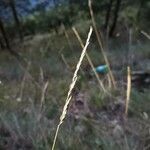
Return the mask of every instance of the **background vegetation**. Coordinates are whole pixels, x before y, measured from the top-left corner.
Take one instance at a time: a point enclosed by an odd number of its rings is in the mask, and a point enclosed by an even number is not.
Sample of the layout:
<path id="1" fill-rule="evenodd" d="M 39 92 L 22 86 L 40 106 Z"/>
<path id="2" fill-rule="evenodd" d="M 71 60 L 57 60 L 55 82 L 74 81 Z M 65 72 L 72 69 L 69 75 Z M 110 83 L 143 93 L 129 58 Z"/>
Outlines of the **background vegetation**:
<path id="1" fill-rule="evenodd" d="M 90 26 L 93 25 L 87 0 L 42 0 L 0 0 L 0 150 L 46 150 L 51 149 L 55 132 L 65 101 L 70 82 L 81 52 L 81 46 L 72 29 L 73 25 L 76 28 L 84 44 Z M 149 43 L 150 23 L 149 19 L 150 13 L 150 2 L 147 0 L 92 0 L 92 6 L 97 28 L 106 55 L 116 82 L 116 89 L 110 81 L 107 74 L 98 74 L 107 92 L 104 92 L 98 83 L 86 58 L 84 60 L 81 67 L 77 83 L 72 94 L 73 97 L 70 104 L 66 118 L 61 128 L 56 145 L 56 149 L 63 150 L 105 150 L 109 149 L 116 150 L 146 150 L 150 149 L 150 122 L 149 118 L 150 114 L 150 95 L 149 91 L 150 79 L 150 41 Z M 99 46 L 95 32 L 92 35 L 90 44 L 87 51 L 94 66 L 95 67 L 105 64 L 105 60 Z M 129 108 L 127 117 L 125 117 L 124 111 L 125 107 L 127 76 L 127 66 L 130 66 L 134 77 L 134 72 L 142 72 L 138 79 L 132 82 L 132 87 Z"/>

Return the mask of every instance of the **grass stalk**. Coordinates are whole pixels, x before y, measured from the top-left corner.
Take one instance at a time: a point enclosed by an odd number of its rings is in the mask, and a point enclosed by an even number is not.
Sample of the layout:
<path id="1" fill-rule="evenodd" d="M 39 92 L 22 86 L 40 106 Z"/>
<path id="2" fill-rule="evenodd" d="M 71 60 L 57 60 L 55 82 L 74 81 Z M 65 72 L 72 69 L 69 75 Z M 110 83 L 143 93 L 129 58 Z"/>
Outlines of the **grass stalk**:
<path id="1" fill-rule="evenodd" d="M 127 85 L 126 96 L 125 109 L 125 117 L 126 115 L 127 117 L 129 104 L 131 92 L 131 70 L 129 66 L 127 68 Z"/>
<path id="2" fill-rule="evenodd" d="M 45 97 L 46 91 L 48 87 L 49 83 L 47 80 L 46 82 L 43 86 L 41 93 L 41 99 L 40 110 L 42 110 L 43 105 L 44 107 Z"/>
<path id="3" fill-rule="evenodd" d="M 144 36 L 150 40 L 150 35 L 144 31 L 141 31 L 141 32 Z"/>
<path id="4" fill-rule="evenodd" d="M 101 87 L 105 93 L 106 91 L 106 90 L 104 86 L 97 73 L 95 70 L 94 66 L 90 57 L 86 51 L 86 54 L 85 54 L 88 61 L 92 69 L 99 84 L 99 88 L 101 92 Z M 72 29 L 78 40 L 82 48 L 84 48 L 84 45 L 82 40 L 78 32 L 74 26 Z"/>
<path id="5" fill-rule="evenodd" d="M 72 81 L 70 85 L 70 86 L 67 96 L 64 107 L 63 108 L 62 114 L 61 114 L 59 123 L 56 130 L 52 146 L 52 150 L 54 150 L 58 134 L 60 127 L 64 120 L 66 116 L 68 106 L 71 100 L 72 96 L 72 91 L 76 83 L 77 79 L 78 72 L 82 63 L 83 59 L 85 55 L 85 53 L 89 44 L 90 38 L 93 30 L 91 26 L 90 29 L 90 30 L 88 34 L 88 39 L 87 37 L 86 43 L 83 49 L 79 60 L 77 64 L 76 69 L 73 76 Z"/>
<path id="6" fill-rule="evenodd" d="M 73 53 L 73 48 L 70 41 L 69 36 L 67 32 L 64 24 L 62 24 L 62 27 L 67 41 L 69 46 Z"/>
<path id="7" fill-rule="evenodd" d="M 27 68 L 25 72 L 21 83 L 20 92 L 19 100 L 22 100 L 24 88 L 25 86 L 27 76 L 27 72 L 29 72 L 30 65 L 31 65 L 29 61 Z"/>
<path id="8" fill-rule="evenodd" d="M 109 70 L 109 74 L 113 85 L 114 87 L 115 89 L 116 87 L 116 85 L 114 77 L 110 67 L 110 64 L 107 57 L 103 47 L 99 33 L 96 25 L 96 21 L 95 20 L 93 11 L 92 6 L 92 2 L 93 1 L 89 0 L 88 3 L 91 17 L 94 30 L 98 41 L 99 46 L 101 50 L 103 56 L 106 64 L 107 64 Z"/>
<path id="9" fill-rule="evenodd" d="M 42 86 L 41 85 L 42 89 L 41 87 L 41 93 L 40 106 L 40 110 L 41 112 L 43 105 L 44 107 L 45 97 L 46 91 L 48 87 L 49 84 L 48 79 L 45 83 L 44 79 L 44 75 L 43 70 L 40 66 L 40 82 Z"/>
<path id="10" fill-rule="evenodd" d="M 63 54 L 60 54 L 63 62 L 64 62 L 65 65 L 67 69 L 71 72 L 72 72 L 71 68 L 65 58 Z"/>

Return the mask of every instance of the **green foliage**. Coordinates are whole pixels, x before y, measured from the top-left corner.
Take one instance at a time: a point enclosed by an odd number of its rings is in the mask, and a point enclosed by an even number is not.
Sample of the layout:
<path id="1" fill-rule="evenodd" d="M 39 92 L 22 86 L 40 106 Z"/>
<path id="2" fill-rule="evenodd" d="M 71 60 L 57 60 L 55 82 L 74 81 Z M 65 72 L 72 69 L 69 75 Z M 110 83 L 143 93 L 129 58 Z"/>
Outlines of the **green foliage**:
<path id="1" fill-rule="evenodd" d="M 26 34 L 32 34 L 36 32 L 44 32 L 49 31 L 54 29 L 57 33 L 59 27 L 63 24 L 66 26 L 71 26 L 73 22 L 77 21 L 77 19 L 82 18 L 86 18 L 85 13 L 83 11 L 79 11 L 79 7 L 73 6 L 73 9 L 72 9 L 66 5 L 62 5 L 52 9 L 45 12 L 35 12 L 35 13 L 24 18 L 23 26 L 24 30 L 25 28 Z M 79 12 L 77 15 L 76 12 Z"/>
<path id="2" fill-rule="evenodd" d="M 47 10 L 43 9 L 38 9 L 31 14 L 29 15 L 23 16 L 22 24 L 22 28 L 25 36 L 26 35 L 34 34 L 38 32 L 46 32 L 53 31 L 53 30 L 58 33 L 59 27 L 63 24 L 67 27 L 71 26 L 74 24 L 78 23 L 83 22 L 83 25 L 87 22 L 89 21 L 89 14 L 88 1 L 79 1 L 69 0 L 66 2 L 62 2 L 61 4 Z M 148 21 L 150 13 L 150 5 L 149 1 L 145 1 L 141 2 L 137 0 L 131 2 L 127 1 L 126 2 L 122 2 L 122 8 L 119 13 L 119 21 L 122 22 L 126 23 L 127 25 L 131 25 L 135 27 L 136 28 L 147 28 L 149 25 L 149 21 Z M 105 19 L 109 2 L 110 1 L 106 0 L 104 1 L 93 1 L 92 6 L 93 4 L 93 9 L 96 20 L 99 26 L 103 26 Z M 15 24 L 7 24 L 6 22 L 7 30 L 12 37 L 15 35 L 17 30 Z"/>
<path id="3" fill-rule="evenodd" d="M 120 17 L 123 18 L 121 19 L 125 21 L 123 22 L 126 22 L 130 24 L 135 26 L 136 24 L 137 26 L 137 21 L 136 23 L 137 19 L 138 8 L 134 7 L 134 8 L 131 6 L 129 6 L 125 8 L 122 12 Z"/>

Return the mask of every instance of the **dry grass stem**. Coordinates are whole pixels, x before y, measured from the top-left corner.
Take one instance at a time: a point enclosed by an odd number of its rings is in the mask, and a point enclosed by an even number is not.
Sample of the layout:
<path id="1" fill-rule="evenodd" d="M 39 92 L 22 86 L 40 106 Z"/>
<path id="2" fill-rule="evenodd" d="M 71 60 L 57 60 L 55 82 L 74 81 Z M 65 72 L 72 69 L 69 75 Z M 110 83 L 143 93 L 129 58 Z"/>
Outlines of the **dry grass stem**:
<path id="1" fill-rule="evenodd" d="M 45 98 L 45 94 L 48 87 L 49 82 L 47 80 L 42 89 L 41 98 L 41 102 L 40 109 L 41 111 L 44 104 Z"/>
<path id="2" fill-rule="evenodd" d="M 100 86 L 99 87 L 101 92 L 101 87 L 105 93 L 106 91 L 106 90 L 104 86 L 97 73 L 95 70 L 94 66 L 90 57 L 86 51 L 86 57 L 93 71 Z M 82 41 L 80 36 L 78 32 L 75 28 L 74 26 L 72 29 L 77 38 L 80 43 L 81 47 L 84 48 L 84 46 L 83 41 Z"/>
<path id="3" fill-rule="evenodd" d="M 71 66 L 69 64 L 63 54 L 60 54 L 63 62 L 64 62 L 65 65 L 68 70 L 72 73 L 73 73 Z M 82 68 L 80 67 L 81 74 L 84 75 L 84 72 Z"/>
<path id="4" fill-rule="evenodd" d="M 90 38 L 93 30 L 91 26 L 90 29 L 90 31 L 89 31 L 87 40 L 82 52 L 79 60 L 77 64 L 76 69 L 73 76 L 72 81 L 70 85 L 70 86 L 66 100 L 65 105 L 64 105 L 62 113 L 60 117 L 60 121 L 57 127 L 54 139 L 53 141 L 52 150 L 54 150 L 56 142 L 56 141 L 58 134 L 59 129 L 64 120 L 66 116 L 68 106 L 72 97 L 71 94 L 74 87 L 76 83 L 77 79 L 77 75 L 79 70 L 82 63 L 82 61 L 85 55 L 87 48 L 88 47 Z"/>
<path id="5" fill-rule="evenodd" d="M 92 21 L 93 27 L 94 27 L 94 31 L 95 31 L 98 42 L 99 45 L 103 56 L 106 64 L 107 64 L 108 67 L 111 80 L 114 87 L 115 89 L 116 87 L 116 85 L 114 77 L 112 72 L 110 66 L 109 62 L 104 50 L 101 40 L 98 30 L 96 25 L 96 21 L 95 20 L 93 11 L 92 6 L 92 1 L 91 0 L 87 1 L 89 2 L 88 5 L 89 3 L 89 8 Z"/>
<path id="6" fill-rule="evenodd" d="M 42 68 L 40 66 L 40 82 L 42 86 L 41 91 L 41 96 L 40 105 L 40 109 L 41 111 L 44 104 L 45 98 L 45 94 L 48 87 L 49 82 L 47 80 L 45 83 L 44 78 L 44 73 Z"/>
<path id="7" fill-rule="evenodd" d="M 40 78 L 39 79 L 41 84 L 45 83 L 44 82 L 44 73 L 42 67 L 40 67 Z"/>
<path id="8" fill-rule="evenodd" d="M 73 49 L 70 41 L 69 36 L 67 32 L 64 24 L 62 24 L 62 27 L 66 38 L 69 46 L 73 53 Z"/>
<path id="9" fill-rule="evenodd" d="M 150 40 L 150 35 L 147 33 L 143 31 L 141 31 L 142 34 Z"/>
<path id="10" fill-rule="evenodd" d="M 108 82 L 108 86 L 110 90 L 112 86 L 111 82 L 111 79 L 109 75 L 107 75 Z"/>
<path id="11" fill-rule="evenodd" d="M 13 57 L 18 63 L 18 64 L 20 67 L 26 74 L 33 82 L 40 90 L 41 88 L 41 87 L 37 81 L 36 81 L 32 75 L 26 68 L 27 65 L 28 67 L 29 62 L 18 54 L 19 53 L 14 52 L 17 54 L 15 55 L 11 53 L 11 54 Z M 19 56 L 16 56 L 17 55 Z"/>
<path id="12" fill-rule="evenodd" d="M 131 71 L 129 65 L 127 68 L 127 86 L 126 97 L 125 110 L 125 116 L 127 116 L 128 112 L 129 103 L 131 92 Z"/>
<path id="13" fill-rule="evenodd" d="M 71 69 L 71 68 L 65 58 L 63 54 L 60 54 L 63 62 L 64 62 L 65 65 L 67 69 L 71 72 L 72 72 Z"/>
<path id="14" fill-rule="evenodd" d="M 26 70 L 23 77 L 21 84 L 20 90 L 20 94 L 19 99 L 22 100 L 23 92 L 25 86 L 25 82 L 27 77 L 27 72 L 29 72 L 29 70 L 31 63 L 29 62 Z"/>

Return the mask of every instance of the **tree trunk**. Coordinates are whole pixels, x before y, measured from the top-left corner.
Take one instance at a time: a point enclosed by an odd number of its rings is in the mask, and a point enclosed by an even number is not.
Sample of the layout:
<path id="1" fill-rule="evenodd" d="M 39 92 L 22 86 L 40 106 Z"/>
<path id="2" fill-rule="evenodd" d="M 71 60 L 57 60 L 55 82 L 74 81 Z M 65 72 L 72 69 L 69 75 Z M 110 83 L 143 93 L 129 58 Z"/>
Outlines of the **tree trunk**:
<path id="1" fill-rule="evenodd" d="M 140 3 L 137 14 L 136 19 L 137 22 L 140 21 L 141 14 L 142 10 L 143 7 L 144 9 L 144 2 L 146 1 L 140 1 Z"/>
<path id="2" fill-rule="evenodd" d="M 18 60 L 18 61 L 23 62 L 23 60 L 20 56 L 19 54 L 12 50 L 10 45 L 8 37 L 4 27 L 4 25 L 0 17 L 0 31 L 4 39 L 5 43 L 7 49 L 6 50 Z"/>
<path id="3" fill-rule="evenodd" d="M 23 38 L 21 26 L 20 22 L 17 11 L 16 9 L 14 0 L 9 0 L 9 5 L 12 11 L 13 16 L 17 27 L 19 31 L 19 34 L 20 40 L 23 40 Z"/>
<path id="4" fill-rule="evenodd" d="M 114 29 L 115 30 L 118 18 L 119 11 L 121 4 L 121 0 L 116 0 L 116 5 L 114 13 L 114 17 L 112 25 L 109 32 L 109 36 L 112 37 L 114 33 Z"/>
<path id="5" fill-rule="evenodd" d="M 110 0 L 107 11 L 106 15 L 105 20 L 104 28 L 107 30 L 108 28 L 110 17 L 112 7 L 113 1 L 114 0 Z"/>
<path id="6" fill-rule="evenodd" d="M 5 42 L 5 44 L 7 49 L 10 49 L 10 46 L 8 38 L 5 30 L 4 25 L 0 17 L 0 31 Z"/>
<path id="7" fill-rule="evenodd" d="M 3 40 L 0 36 L 0 48 L 1 50 L 5 48 L 5 46 L 3 42 Z"/>

